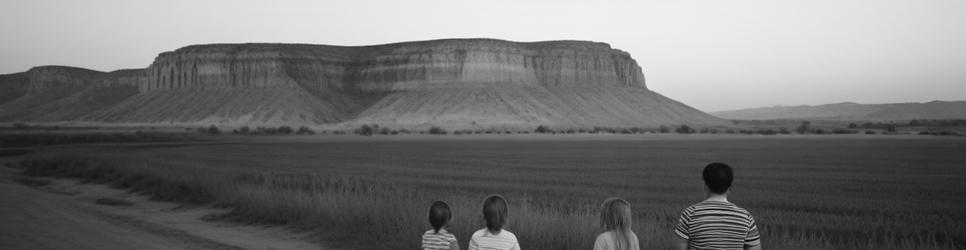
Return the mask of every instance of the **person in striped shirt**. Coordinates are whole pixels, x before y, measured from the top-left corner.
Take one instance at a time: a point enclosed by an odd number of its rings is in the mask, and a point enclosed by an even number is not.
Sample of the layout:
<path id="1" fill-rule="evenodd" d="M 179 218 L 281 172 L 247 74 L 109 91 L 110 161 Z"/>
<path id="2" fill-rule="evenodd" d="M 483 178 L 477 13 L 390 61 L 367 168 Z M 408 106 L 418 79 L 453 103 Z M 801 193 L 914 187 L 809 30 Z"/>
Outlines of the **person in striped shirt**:
<path id="1" fill-rule="evenodd" d="M 445 227 L 452 218 L 452 214 L 447 203 L 440 201 L 435 201 L 431 206 L 429 210 L 429 222 L 433 228 L 425 232 L 422 238 L 422 250 L 459 250 L 459 246 L 456 237 L 447 231 Z"/>
<path id="2" fill-rule="evenodd" d="M 485 199 L 483 206 L 483 216 L 487 227 L 475 232 L 471 237 L 468 248 L 470 250 L 519 250 L 521 249 L 515 235 L 503 228 L 507 220 L 508 207 L 507 202 L 501 195 L 491 195 Z"/>
<path id="3" fill-rule="evenodd" d="M 703 178 L 708 191 L 708 197 L 703 201 L 689 206 L 682 214 L 675 228 L 677 249 L 685 250 L 690 249 L 761 249 L 759 230 L 752 215 L 746 210 L 728 201 L 727 196 L 733 180 L 733 171 L 731 167 L 723 163 L 714 162 L 706 166 L 703 172 Z"/>

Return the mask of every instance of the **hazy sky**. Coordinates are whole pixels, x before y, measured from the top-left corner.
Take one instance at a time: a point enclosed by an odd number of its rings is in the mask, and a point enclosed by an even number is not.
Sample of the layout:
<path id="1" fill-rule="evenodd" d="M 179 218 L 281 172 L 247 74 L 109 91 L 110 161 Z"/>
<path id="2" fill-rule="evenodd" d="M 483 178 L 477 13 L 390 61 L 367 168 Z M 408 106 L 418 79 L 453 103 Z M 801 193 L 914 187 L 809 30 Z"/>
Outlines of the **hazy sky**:
<path id="1" fill-rule="evenodd" d="M 778 105 L 811 105 L 850 101 L 862 103 L 918 102 L 937 100 L 966 100 L 966 0 L 854 1 L 416 1 L 264 1 L 12 0 L 1 0 L 0 13 L 0 74 L 21 72 L 38 65 L 69 65 L 104 71 L 147 67 L 158 53 L 192 44 L 211 43 L 270 42 L 345 45 L 365 45 L 427 39 L 484 37 L 517 41 L 566 40 L 588 40 L 606 42 L 629 53 L 643 66 L 648 88 L 705 111 L 712 111 Z"/>

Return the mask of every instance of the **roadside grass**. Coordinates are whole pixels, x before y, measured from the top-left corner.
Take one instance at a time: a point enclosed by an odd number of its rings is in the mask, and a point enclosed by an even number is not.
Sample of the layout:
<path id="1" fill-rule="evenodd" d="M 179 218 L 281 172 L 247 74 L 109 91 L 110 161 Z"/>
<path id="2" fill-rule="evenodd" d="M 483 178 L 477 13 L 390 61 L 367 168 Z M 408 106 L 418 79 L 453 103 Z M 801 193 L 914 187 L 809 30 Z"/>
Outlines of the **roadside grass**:
<path id="1" fill-rule="evenodd" d="M 491 192 L 502 192 L 511 202 L 508 230 L 516 234 L 525 249 L 589 249 L 597 233 L 597 206 L 602 198 L 613 195 L 629 197 L 634 207 L 634 229 L 645 249 L 669 249 L 673 239 L 672 227 L 685 203 L 664 200 L 662 196 L 682 196 L 681 191 L 669 188 L 679 179 L 654 180 L 644 176 L 628 176 L 628 181 L 611 178 L 602 181 L 577 169 L 545 163 L 551 156 L 544 153 L 563 149 L 530 150 L 525 158 L 494 162 L 457 154 L 480 155 L 475 150 L 449 151 L 456 159 L 495 164 L 489 170 L 471 173 L 475 179 L 464 179 L 458 174 L 472 169 L 446 169 L 459 164 L 444 158 L 424 158 L 420 155 L 410 156 L 421 162 L 403 172 L 418 176 L 411 178 L 387 169 L 373 170 L 354 162 L 347 152 L 359 152 L 341 143 L 327 153 L 348 165 L 329 172 L 297 171 L 297 167 L 271 162 L 246 163 L 265 167 L 240 167 L 242 163 L 228 162 L 217 164 L 211 161 L 188 158 L 136 155 L 128 152 L 50 151 L 29 155 L 21 161 L 25 175 L 76 178 L 86 182 L 101 183 L 150 195 L 159 200 L 212 205 L 233 209 L 224 219 L 248 223 L 281 225 L 316 232 L 327 245 L 356 249 L 389 249 L 418 248 L 420 235 L 429 228 L 425 218 L 427 206 L 436 199 L 449 202 L 455 214 L 451 228 L 464 248 L 471 233 L 482 227 L 479 209 L 482 199 Z M 765 187 L 761 190 L 743 190 L 748 206 L 760 224 L 767 249 L 957 249 L 963 247 L 961 207 L 931 207 L 924 210 L 902 202 L 879 203 L 877 196 L 893 187 L 868 188 L 869 196 L 838 200 L 835 194 L 798 193 L 796 180 L 806 182 L 813 176 L 799 176 L 789 180 L 775 180 L 778 176 L 747 176 L 744 185 Z M 226 162 L 227 155 L 248 154 L 247 161 L 263 160 L 267 157 L 287 159 L 295 164 L 288 154 L 309 155 L 323 152 L 269 149 L 261 145 L 251 149 L 258 154 L 227 148 L 228 153 L 214 153 L 198 147 L 177 150 L 179 157 L 185 152 Z M 910 180 L 856 179 L 842 175 L 843 180 L 828 180 L 824 183 L 808 183 L 843 190 L 852 187 L 841 183 L 893 181 L 902 188 Z M 388 157 L 380 164 L 403 163 L 409 158 L 384 155 L 398 148 L 382 149 L 362 144 L 353 146 L 372 150 L 359 157 Z M 647 184 L 648 196 L 625 190 L 632 180 L 651 180 L 655 184 Z M 936 193 L 942 187 L 920 187 L 909 191 L 945 197 Z M 327 166 L 322 159 L 311 158 L 312 166 Z M 520 176 L 515 180 L 500 173 L 505 170 Z M 601 169 L 623 176 L 631 175 L 620 170 Z M 503 150 L 499 156 L 507 159 L 513 150 Z M 958 179 L 937 179 L 939 185 Z M 424 170 L 426 164 L 443 166 Z M 360 171 L 368 175 L 358 175 L 351 171 Z M 492 181 L 498 188 L 488 187 Z M 551 157 L 563 157 L 556 152 Z M 555 166 L 544 170 L 543 165 Z M 570 181 L 561 183 L 559 177 Z M 491 179 L 505 179 L 498 183 Z"/>

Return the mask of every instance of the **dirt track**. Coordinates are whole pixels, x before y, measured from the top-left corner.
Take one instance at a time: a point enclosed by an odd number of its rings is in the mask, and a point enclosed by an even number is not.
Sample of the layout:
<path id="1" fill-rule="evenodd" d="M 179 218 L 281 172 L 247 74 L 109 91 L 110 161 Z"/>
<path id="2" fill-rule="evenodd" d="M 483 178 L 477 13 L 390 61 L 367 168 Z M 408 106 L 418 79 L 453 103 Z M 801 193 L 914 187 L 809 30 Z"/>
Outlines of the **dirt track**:
<path id="1" fill-rule="evenodd" d="M 172 203 L 149 201 L 146 197 L 108 188 L 102 185 L 84 185 L 68 180 L 52 180 L 49 184 L 33 187 L 20 183 L 18 169 L 0 166 L 0 245 L 0 249 L 321 249 L 319 245 L 306 241 L 309 237 L 305 234 L 296 234 L 277 227 L 245 226 L 201 220 L 203 216 L 224 211 L 206 207 L 196 208 L 184 208 Z M 118 206 L 97 204 L 96 200 L 105 198 L 125 204 Z M 0 165 L 7 163 L 8 159 L 0 159 Z"/>

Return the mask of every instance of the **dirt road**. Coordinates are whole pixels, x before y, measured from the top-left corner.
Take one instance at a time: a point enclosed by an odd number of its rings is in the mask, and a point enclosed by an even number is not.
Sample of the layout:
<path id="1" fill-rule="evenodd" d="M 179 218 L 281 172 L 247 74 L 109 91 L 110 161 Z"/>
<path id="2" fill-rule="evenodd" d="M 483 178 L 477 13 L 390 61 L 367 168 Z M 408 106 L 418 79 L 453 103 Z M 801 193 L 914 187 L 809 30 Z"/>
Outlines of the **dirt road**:
<path id="1" fill-rule="evenodd" d="M 278 227 L 254 226 L 242 226 L 228 223 L 204 221 L 200 218 L 210 214 L 227 212 L 209 207 L 185 208 L 173 203 L 149 201 L 146 197 L 108 188 L 102 185 L 79 184 L 72 180 L 30 179 L 25 180 L 18 174 L 19 170 L 4 166 L 0 167 L 0 249 L 322 249 L 321 245 L 307 241 L 311 238 L 306 234 L 297 234 Z M 0 158 L 0 165 L 9 162 L 9 158 Z"/>

